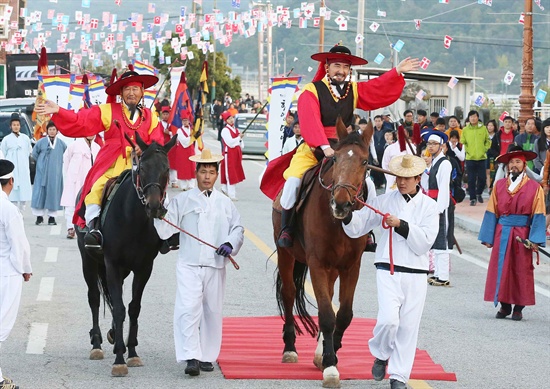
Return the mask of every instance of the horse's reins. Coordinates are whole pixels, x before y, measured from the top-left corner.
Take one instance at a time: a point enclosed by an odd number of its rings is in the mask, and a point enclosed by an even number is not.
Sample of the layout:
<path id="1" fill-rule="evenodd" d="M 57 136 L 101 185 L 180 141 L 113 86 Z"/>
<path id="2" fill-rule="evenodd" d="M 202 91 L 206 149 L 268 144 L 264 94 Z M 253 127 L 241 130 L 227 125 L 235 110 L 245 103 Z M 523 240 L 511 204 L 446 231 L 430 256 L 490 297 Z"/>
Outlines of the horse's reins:
<path id="1" fill-rule="evenodd" d="M 164 221 L 166 221 L 165 222 L 179 231 L 189 236 L 206 245 L 216 250 L 219 248 L 205 241 L 194 235 L 179 227 L 165 218 L 160 219 Z M 237 271 L 241 268 L 239 266 L 233 258 L 230 255 L 226 257 L 231 261 L 231 262 Z"/>
<path id="2" fill-rule="evenodd" d="M 340 187 L 345 188 L 352 201 L 352 205 L 355 204 L 355 199 L 361 204 L 367 207 L 383 217 L 382 222 L 382 227 L 385 229 L 389 229 L 389 250 L 390 270 L 390 274 L 393 275 L 394 273 L 393 248 L 393 234 L 392 227 L 387 224 L 387 218 L 391 215 L 388 213 L 385 214 L 371 206 L 361 199 L 359 195 L 361 192 L 363 181 L 361 183 L 358 188 L 351 184 L 347 183 L 341 184 L 339 183 L 333 186 L 333 184 L 325 185 L 322 179 L 323 168 L 325 161 L 328 158 L 323 158 L 319 174 L 319 182 L 322 187 L 327 190 L 330 190 L 332 195 L 334 195 L 334 191 Z M 351 193 L 350 189 L 356 191 L 355 196 Z"/>

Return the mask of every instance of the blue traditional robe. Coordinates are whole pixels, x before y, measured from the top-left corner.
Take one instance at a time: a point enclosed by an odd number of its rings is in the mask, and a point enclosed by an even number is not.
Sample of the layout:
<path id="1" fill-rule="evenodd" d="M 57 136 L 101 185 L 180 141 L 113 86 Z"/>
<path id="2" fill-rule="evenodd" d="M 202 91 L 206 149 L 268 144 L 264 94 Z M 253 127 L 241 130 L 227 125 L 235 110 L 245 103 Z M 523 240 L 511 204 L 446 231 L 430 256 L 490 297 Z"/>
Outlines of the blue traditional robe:
<path id="1" fill-rule="evenodd" d="M 62 140 L 55 138 L 52 146 L 49 137 L 44 137 L 37 142 L 32 153 L 36 161 L 36 173 L 32 197 L 31 207 L 35 209 L 46 209 L 52 211 L 57 211 L 62 209 L 60 202 L 63 189 L 63 155 L 67 147 Z"/>
<path id="2" fill-rule="evenodd" d="M 13 172 L 14 176 L 14 187 L 8 199 L 13 202 L 26 201 L 32 200 L 31 199 L 32 190 L 30 176 L 29 159 L 32 149 L 30 138 L 26 135 L 20 133 L 18 137 L 13 132 L 4 137 L 1 144 L 1 149 L 6 159 L 12 162 L 16 166 Z"/>

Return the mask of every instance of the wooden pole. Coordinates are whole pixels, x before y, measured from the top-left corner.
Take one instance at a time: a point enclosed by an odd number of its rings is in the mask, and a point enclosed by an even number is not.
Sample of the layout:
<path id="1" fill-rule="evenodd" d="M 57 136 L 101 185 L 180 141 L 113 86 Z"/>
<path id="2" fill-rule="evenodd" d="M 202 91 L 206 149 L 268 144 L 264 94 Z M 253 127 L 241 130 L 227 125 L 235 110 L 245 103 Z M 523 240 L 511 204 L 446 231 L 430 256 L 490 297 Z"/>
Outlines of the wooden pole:
<path id="1" fill-rule="evenodd" d="M 521 93 L 519 97 L 520 109 L 519 117 L 520 127 L 524 131 L 525 121 L 526 119 L 534 117 L 534 113 L 533 106 L 535 99 L 533 92 L 534 85 L 533 82 L 534 75 L 533 70 L 533 16 L 532 12 L 533 8 L 533 4 L 532 0 L 524 0 L 524 11 L 525 15 L 523 33 L 523 51 L 522 64 L 521 87 Z"/>
<path id="2" fill-rule="evenodd" d="M 325 19 L 324 16 L 321 16 L 320 19 L 320 25 L 319 23 L 320 28 L 319 47 L 319 52 L 323 52 L 324 42 L 324 23 Z M 321 0 L 321 7 L 325 7 L 325 1 L 323 0 Z"/>

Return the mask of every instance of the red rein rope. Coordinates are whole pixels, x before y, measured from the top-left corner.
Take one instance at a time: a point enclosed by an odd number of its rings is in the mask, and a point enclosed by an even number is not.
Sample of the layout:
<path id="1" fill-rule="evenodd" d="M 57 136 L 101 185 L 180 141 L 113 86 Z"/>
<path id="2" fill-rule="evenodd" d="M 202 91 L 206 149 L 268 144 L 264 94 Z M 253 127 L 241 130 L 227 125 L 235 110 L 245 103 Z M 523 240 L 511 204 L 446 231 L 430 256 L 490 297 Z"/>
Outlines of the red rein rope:
<path id="1" fill-rule="evenodd" d="M 360 203 L 383 217 L 382 222 L 382 227 L 385 229 L 389 229 L 389 250 L 390 270 L 390 274 L 393 275 L 394 273 L 393 249 L 393 232 L 392 227 L 387 224 L 387 218 L 391 215 L 388 213 L 384 214 L 380 211 L 369 205 L 356 196 L 356 200 Z"/>
<path id="2" fill-rule="evenodd" d="M 164 218 L 162 220 L 169 224 L 171 226 L 183 233 L 184 233 L 202 243 L 216 250 L 217 250 L 217 247 L 211 244 L 184 230 L 180 228 L 176 225 Z M 236 270 L 239 270 L 240 268 L 239 266 L 233 258 L 229 255 L 227 258 L 229 259 Z"/>

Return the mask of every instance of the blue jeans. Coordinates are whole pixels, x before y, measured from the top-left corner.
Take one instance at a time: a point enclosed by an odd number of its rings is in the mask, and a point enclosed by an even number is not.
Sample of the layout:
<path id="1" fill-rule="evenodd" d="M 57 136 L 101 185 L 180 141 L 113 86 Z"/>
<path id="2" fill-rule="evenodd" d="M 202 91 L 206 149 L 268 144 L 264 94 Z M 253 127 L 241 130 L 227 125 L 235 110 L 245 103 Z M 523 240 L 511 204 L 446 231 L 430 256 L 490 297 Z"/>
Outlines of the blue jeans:
<path id="1" fill-rule="evenodd" d="M 477 198 L 476 195 L 480 195 L 482 194 L 486 184 L 486 159 L 476 161 L 472 160 L 465 160 L 465 166 L 468 177 L 468 189 L 470 200 L 474 200 Z"/>

